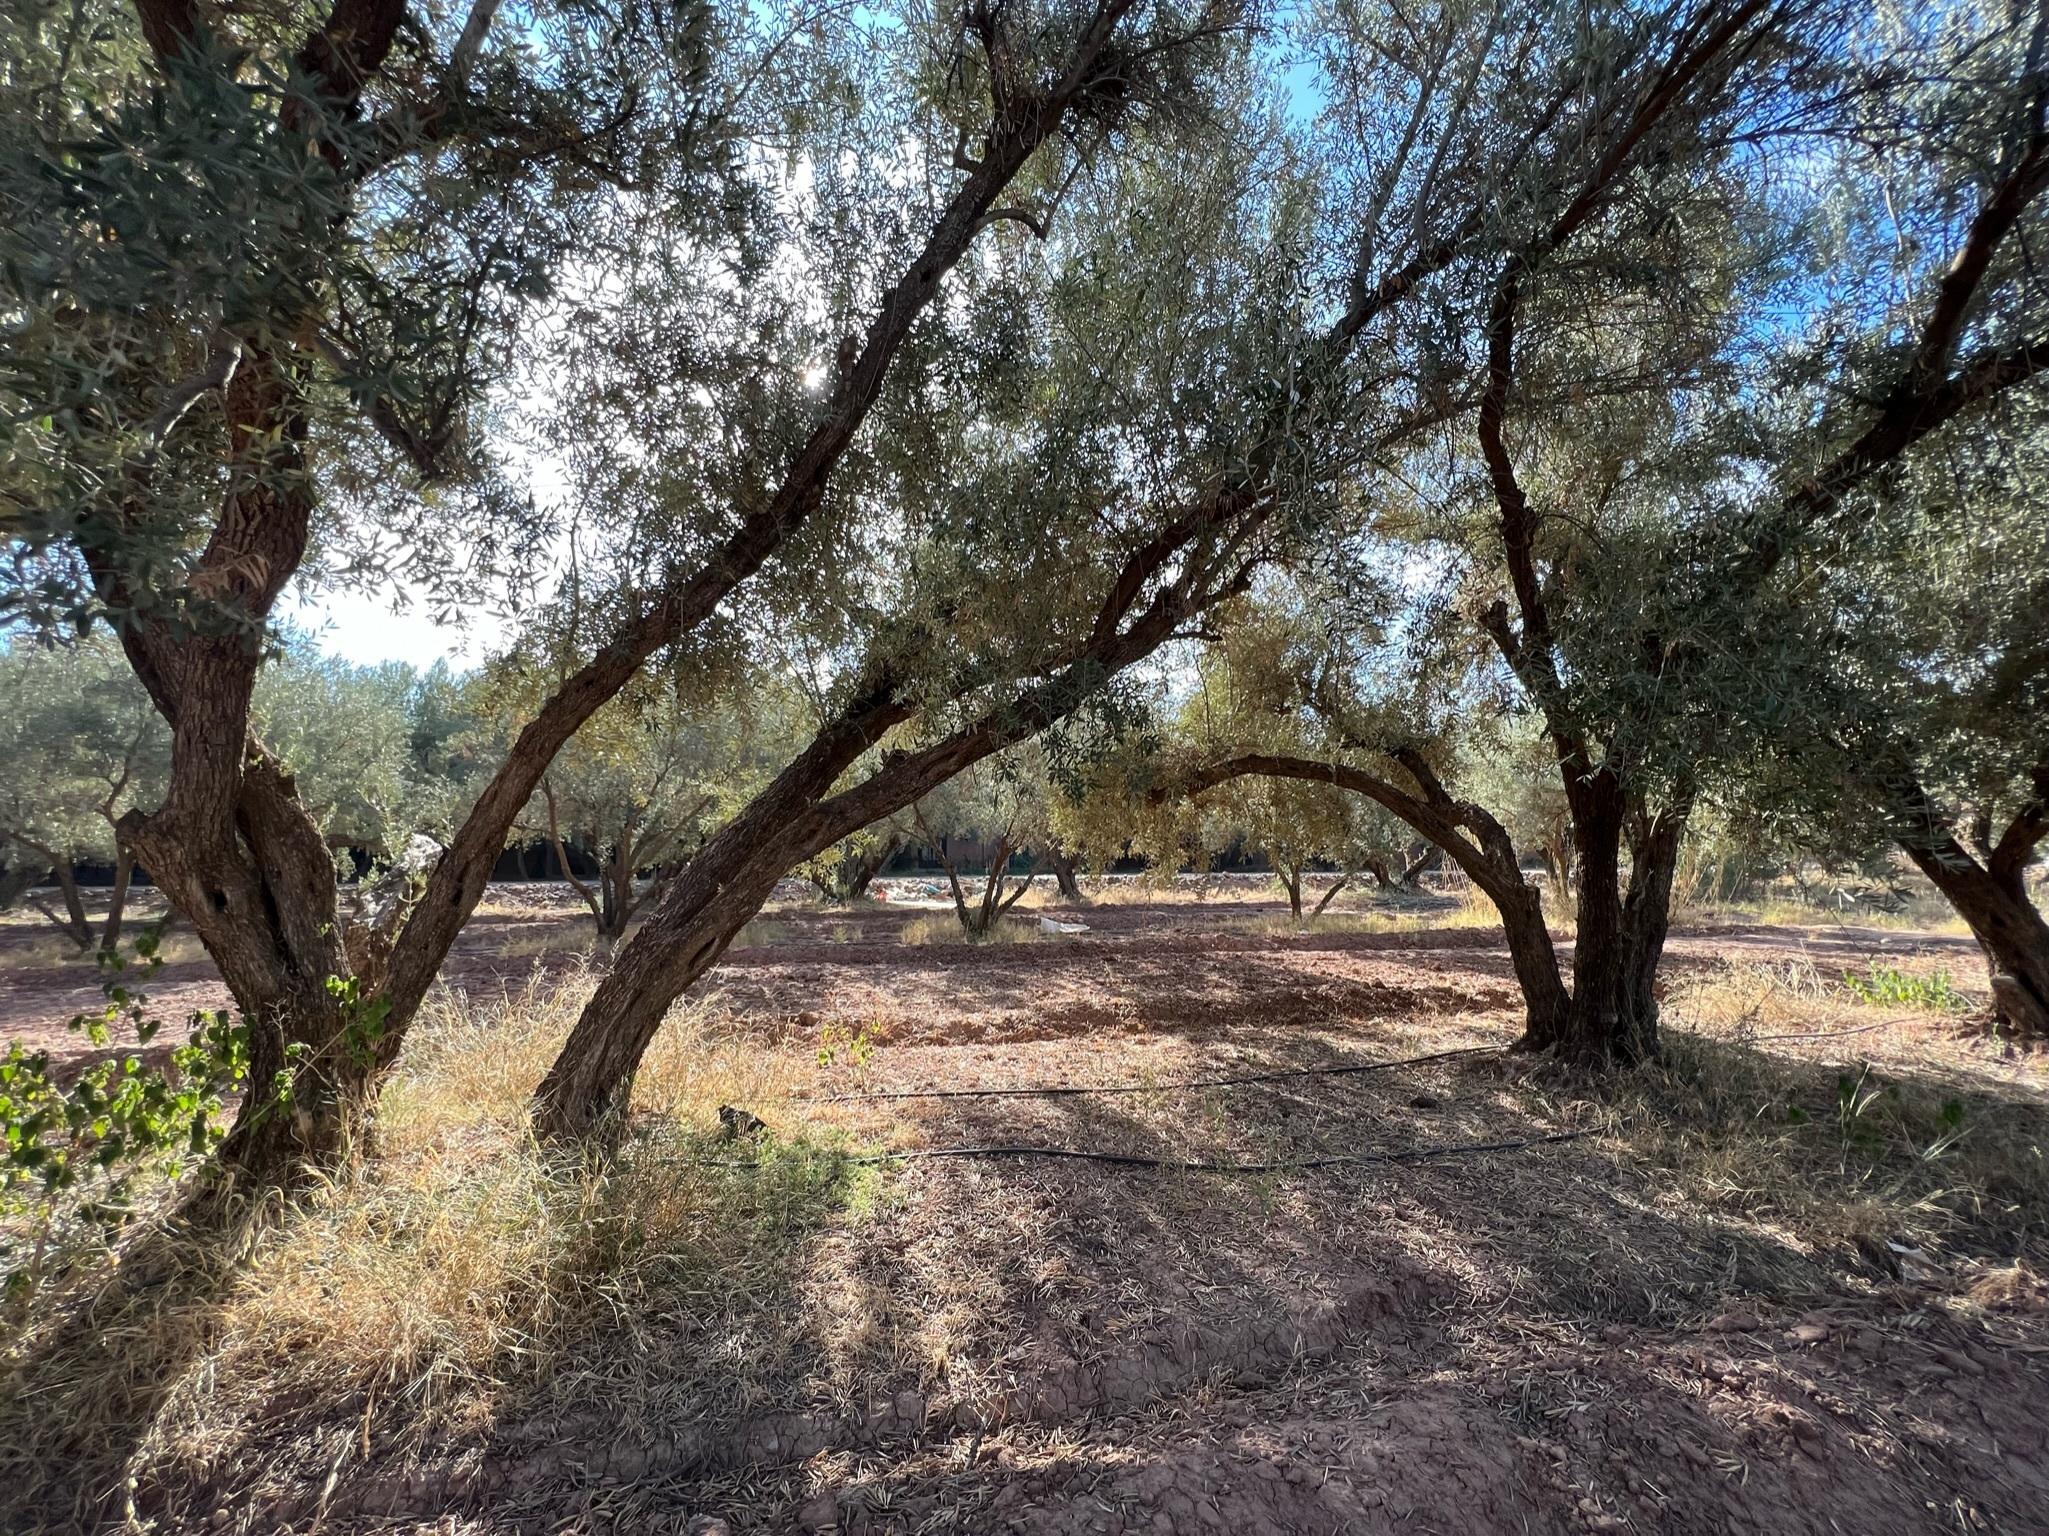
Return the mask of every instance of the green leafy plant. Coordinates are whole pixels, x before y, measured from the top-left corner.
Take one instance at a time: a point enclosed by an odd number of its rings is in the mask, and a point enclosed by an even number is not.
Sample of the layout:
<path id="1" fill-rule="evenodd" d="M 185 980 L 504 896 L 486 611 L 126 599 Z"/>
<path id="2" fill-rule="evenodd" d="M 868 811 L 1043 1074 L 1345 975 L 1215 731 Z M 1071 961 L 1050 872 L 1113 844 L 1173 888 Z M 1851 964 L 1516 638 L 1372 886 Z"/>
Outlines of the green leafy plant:
<path id="1" fill-rule="evenodd" d="M 866 1022 L 854 1027 L 834 1021 L 822 1029 L 817 1057 L 821 1066 L 831 1067 L 837 1064 L 847 1066 L 858 1076 L 863 1076 L 874 1051 L 875 1037 L 873 1027 Z"/>
<path id="2" fill-rule="evenodd" d="M 1910 1007 L 1941 1012 L 1961 1011 L 1969 1006 L 1969 999 L 1955 987 L 1947 970 L 1939 970 L 1926 977 L 1902 972 L 1896 968 L 1874 965 L 1865 978 L 1846 974 L 1843 985 L 1861 1001 L 1873 1005 Z"/>
<path id="3" fill-rule="evenodd" d="M 247 1023 L 218 1010 L 194 1013 L 187 1041 L 171 1049 L 160 1066 L 135 1053 L 101 1060 L 66 1080 L 47 1050 L 28 1051 L 16 1041 L 0 1061 L 0 1215 L 21 1245 L 0 1237 L 0 1269 L 8 1298 L 18 1303 L 34 1292 L 58 1251 L 77 1243 L 102 1241 L 126 1219 L 136 1184 L 149 1177 L 174 1179 L 213 1150 L 221 1136 L 223 1098 L 242 1088 L 249 1062 Z M 112 952 L 101 957 L 106 1004 L 98 1012 L 78 1014 L 69 1022 L 93 1047 L 108 1048 L 118 1026 L 131 1028 L 138 1047 L 150 1045 L 162 1028 L 147 1009 L 147 995 L 126 979 L 130 966 L 140 964 L 146 977 L 161 966 L 155 930 L 136 940 L 133 958 Z"/>

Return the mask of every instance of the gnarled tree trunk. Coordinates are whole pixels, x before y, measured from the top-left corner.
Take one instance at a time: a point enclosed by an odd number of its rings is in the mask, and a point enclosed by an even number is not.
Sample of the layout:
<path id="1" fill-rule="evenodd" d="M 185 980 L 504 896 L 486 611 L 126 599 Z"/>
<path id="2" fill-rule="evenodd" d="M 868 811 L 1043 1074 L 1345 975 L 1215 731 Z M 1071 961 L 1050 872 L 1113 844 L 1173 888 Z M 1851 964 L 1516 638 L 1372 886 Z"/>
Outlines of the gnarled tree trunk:
<path id="1" fill-rule="evenodd" d="M 1984 956 L 1994 1010 L 2001 1025 L 2024 1038 L 2049 1039 L 2049 926 L 2025 890 L 2025 865 L 2017 863 L 2006 869 L 1990 869 L 1951 840 L 1947 846 L 1909 846 L 1907 851 L 1969 927 Z"/>
<path id="2" fill-rule="evenodd" d="M 1063 849 L 1055 846 L 1047 850 L 1046 859 L 1055 879 L 1058 892 L 1062 900 L 1071 904 L 1083 904 L 1087 899 L 1079 883 L 1076 859 Z"/>

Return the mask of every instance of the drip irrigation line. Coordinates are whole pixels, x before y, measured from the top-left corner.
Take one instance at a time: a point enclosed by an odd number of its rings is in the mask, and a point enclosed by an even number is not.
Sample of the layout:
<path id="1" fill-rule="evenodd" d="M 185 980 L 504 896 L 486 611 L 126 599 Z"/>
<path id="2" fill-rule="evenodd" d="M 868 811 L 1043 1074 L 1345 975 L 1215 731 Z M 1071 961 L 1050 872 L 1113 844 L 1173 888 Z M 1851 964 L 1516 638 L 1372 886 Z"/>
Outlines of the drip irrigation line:
<path id="1" fill-rule="evenodd" d="M 1891 1021 L 1884 1020 L 1852 1028 L 1752 1035 L 1733 1035 L 1726 1038 L 1732 1043 L 1744 1044 L 1797 1039 L 1823 1039 L 1853 1036 L 1868 1033 L 1882 1028 Z"/>
<path id="2" fill-rule="evenodd" d="M 1505 1053 L 1506 1047 L 1468 1047 L 1402 1059 L 1250 1073 L 1211 1078 L 1152 1083 L 1093 1085 L 1032 1085 L 980 1088 L 897 1090 L 819 1095 L 796 1094 L 794 1100 L 809 1103 L 871 1102 L 896 1100 L 1109 1095 L 1180 1091 L 1202 1088 L 1237 1086 L 1311 1077 L 1370 1073 L 1464 1057 Z"/>
<path id="3" fill-rule="evenodd" d="M 1251 1175 L 1305 1171 L 1340 1166 L 1416 1163 L 1451 1157 L 1502 1153 L 1581 1139 L 1597 1133 L 1589 1128 L 1520 1139 L 1485 1143 L 1468 1143 L 1351 1154 L 1335 1154 L 1271 1162 L 1222 1163 L 1070 1148 L 1021 1145 L 982 1145 L 917 1149 L 845 1157 L 846 1164 L 863 1166 L 951 1158 L 1040 1158 L 1084 1161 L 1151 1170 L 1237 1175 Z M 756 1170 L 771 1165 L 756 1160 L 686 1159 L 695 1166 Z"/>

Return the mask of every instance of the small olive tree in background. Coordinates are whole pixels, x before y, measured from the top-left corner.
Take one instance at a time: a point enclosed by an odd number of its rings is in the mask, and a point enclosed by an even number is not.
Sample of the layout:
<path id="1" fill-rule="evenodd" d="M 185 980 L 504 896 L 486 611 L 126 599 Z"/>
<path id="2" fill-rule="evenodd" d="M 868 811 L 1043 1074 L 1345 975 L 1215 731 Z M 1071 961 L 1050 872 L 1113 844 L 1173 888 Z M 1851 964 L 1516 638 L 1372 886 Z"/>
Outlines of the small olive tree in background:
<path id="1" fill-rule="evenodd" d="M 120 830 L 121 819 L 131 808 L 153 806 L 161 797 L 169 755 L 169 734 L 111 639 L 103 637 L 45 646 L 24 639 L 0 650 L 0 815 L 0 885 L 12 903 L 27 897 L 82 954 L 94 947 L 111 954 L 119 945 L 135 852 Z M 113 867 L 108 910 L 96 920 L 89 915 L 73 871 L 77 864 L 104 864 Z M 58 887 L 61 912 L 30 892 L 46 880 Z"/>
<path id="2" fill-rule="evenodd" d="M 941 863 L 962 931 L 970 938 L 985 938 L 1028 892 L 1050 856 L 1054 843 L 1051 821 L 1052 790 L 1042 749 L 1033 742 L 978 761 L 914 805 L 910 813 L 917 838 Z M 974 861 L 985 866 L 978 879 L 964 883 L 961 840 L 978 845 Z"/>

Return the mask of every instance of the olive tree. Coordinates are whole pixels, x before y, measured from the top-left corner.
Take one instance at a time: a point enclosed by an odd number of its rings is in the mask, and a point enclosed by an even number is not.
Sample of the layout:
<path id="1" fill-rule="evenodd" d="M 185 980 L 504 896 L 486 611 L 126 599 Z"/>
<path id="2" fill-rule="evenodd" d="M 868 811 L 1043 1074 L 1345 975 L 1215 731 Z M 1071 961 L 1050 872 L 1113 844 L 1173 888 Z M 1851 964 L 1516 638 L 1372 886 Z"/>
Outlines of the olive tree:
<path id="1" fill-rule="evenodd" d="M 3 34 L 11 71 L 0 166 L 6 305 L 23 318 L 0 335 L 9 531 L 17 546 L 6 612 L 29 622 L 109 622 L 173 738 L 164 804 L 123 818 L 123 833 L 206 946 L 248 1027 L 253 1083 L 289 1082 L 290 1114 L 267 1094 L 248 1094 L 222 1152 L 223 1167 L 263 1182 L 338 1156 L 554 754 L 657 653 L 686 641 L 813 518 L 942 281 L 988 228 L 1037 221 L 1001 200 L 1041 149 L 1116 107 L 1149 51 L 1119 52 L 1132 4 L 791 14 L 618 2 L 535 11 L 499 26 L 497 0 L 474 0 L 467 14 L 413 13 L 403 0 L 337 0 L 331 12 L 220 18 L 187 0 L 97 0 L 78 15 L 10 11 Z M 647 538 L 617 545 L 638 564 L 565 675 L 484 781 L 416 888 L 362 922 L 344 919 L 320 829 L 285 766 L 251 729 L 251 699 L 278 600 L 318 546 L 360 566 L 394 547 L 443 555 L 450 576 L 531 554 L 534 530 L 493 449 L 490 390 L 556 350 L 541 308 L 571 325 L 665 282 L 728 321 L 664 352 L 669 396 L 709 401 L 731 427 L 693 497 L 635 496 Z M 789 162 L 832 169 L 901 153 L 907 138 L 930 146 L 917 174 L 834 181 L 793 202 Z M 818 273 L 804 220 L 859 204 Z M 826 316 L 789 303 L 793 287 L 844 299 Z"/>
<path id="2" fill-rule="evenodd" d="M 2026 887 L 2049 834 L 2049 546 L 2042 538 L 2036 492 L 2044 470 L 2044 424 L 2038 404 L 2011 408 L 1999 433 L 1963 433 L 1891 483 L 1867 533 L 1807 581 L 1772 636 L 1774 710 L 1754 716 L 1760 750 L 1741 779 L 1742 804 L 1784 837 L 1799 839 L 1843 861 L 1868 860 L 1879 850 L 1902 851 L 1953 906 L 1981 945 L 1996 1016 L 2017 1035 L 2049 1035 L 2049 923 Z"/>
<path id="3" fill-rule="evenodd" d="M 1417 605 L 1408 678 L 1430 679 L 1436 694 L 1391 712 L 1387 669 L 1350 665 L 1323 672 L 1296 705 L 1327 727 L 1329 752 L 1318 758 L 1251 757 L 1209 765 L 1208 781 L 1265 772 L 1338 784 L 1379 801 L 1441 847 L 1499 907 L 1527 1007 L 1526 1044 L 1592 1063 L 1635 1060 L 1657 1049 L 1655 989 L 1681 841 L 1694 809 L 1753 738 L 1746 724 L 1763 677 L 1753 638 L 1776 630 L 1797 586 L 1872 530 L 1889 481 L 2049 367 L 2040 291 L 2023 256 L 2049 170 L 2040 25 L 1973 13 L 1932 34 L 1884 13 L 1864 25 L 1829 7 L 1710 3 L 1608 16 L 1589 40 L 1600 69 L 1575 104 L 1582 146 L 1552 205 L 1475 262 L 1449 311 L 1448 366 L 1475 402 L 1436 460 L 1416 459 L 1375 534 L 1443 563 L 1446 577 Z M 1571 825 L 1576 936 L 1569 980 L 1507 824 L 1458 784 L 1449 721 L 1476 700 L 1539 721 Z M 1897 224 L 1916 233 L 1908 247 L 1876 234 Z"/>
<path id="4" fill-rule="evenodd" d="M 1545 11 L 1526 25 L 1479 6 L 1429 18 L 1339 16 L 1378 31 L 1339 39 L 1346 108 L 1299 125 L 1247 55 L 1252 85 L 1204 105 L 1215 134 L 1186 127 L 1064 192 L 1062 239 L 1006 273 L 1000 303 L 963 299 L 952 317 L 994 333 L 973 352 L 1002 364 L 994 387 L 908 457 L 876 458 L 877 506 L 910 523 L 872 536 L 899 557 L 884 606 L 859 593 L 868 637 L 841 672 L 830 724 L 691 864 L 597 990 L 540 1087 L 536 1112 L 544 1134 L 577 1136 L 617 1122 L 641 1056 L 676 996 L 709 968 L 784 871 L 981 760 L 1103 701 L 1119 675 L 1200 634 L 1204 614 L 1248 591 L 1262 568 L 1341 528 L 1372 499 L 1368 475 L 1397 466 L 1437 428 L 1473 410 L 1480 396 L 1444 344 L 1444 311 L 1532 228 L 1584 223 L 1672 101 L 1746 38 L 1762 7 L 1724 21 L 1687 14 L 1640 26 L 1619 10 L 1601 23 L 1635 49 L 1589 78 L 1581 13 Z M 876 770 L 843 786 L 848 767 L 879 747 Z"/>
<path id="5" fill-rule="evenodd" d="M 1050 817 L 1052 792 L 1042 751 L 1029 742 L 969 765 L 960 774 L 912 805 L 912 819 L 920 840 L 933 851 L 943 867 L 962 931 L 971 938 L 985 937 L 1030 889 L 1047 859 L 1052 840 Z M 955 838 L 980 843 L 985 869 L 972 901 L 963 883 L 961 862 L 951 845 Z M 1011 868 L 1020 857 L 1028 862 L 1020 875 Z"/>
<path id="6" fill-rule="evenodd" d="M 745 799 L 763 776 L 768 750 L 777 744 L 775 713 L 762 707 L 775 690 L 769 680 L 738 669 L 716 672 L 716 687 L 687 694 L 658 677 L 622 695 L 598 711 L 554 760 L 518 826 L 524 834 L 545 836 L 566 879 L 591 913 L 600 942 L 613 944 L 660 886 Z M 579 877 L 568 855 L 573 844 L 598 865 L 591 881 Z"/>
<path id="7" fill-rule="evenodd" d="M 17 899 L 46 878 L 57 885 L 62 913 L 31 897 L 53 925 L 83 952 L 96 946 L 109 954 L 118 947 L 134 861 L 133 848 L 119 831 L 121 819 L 131 807 L 152 805 L 161 793 L 169 746 L 167 734 L 116 648 L 103 636 L 45 647 L 23 638 L 0 650 L 0 693 L 8 702 L 0 712 L 0 830 L 9 882 Z M 112 864 L 114 875 L 107 912 L 96 925 L 87 912 L 73 869 L 76 863 Z"/>

